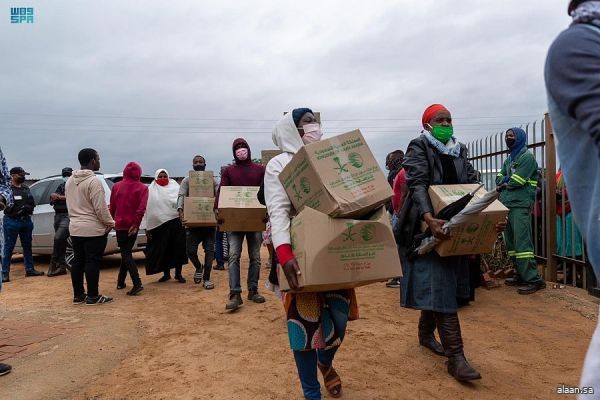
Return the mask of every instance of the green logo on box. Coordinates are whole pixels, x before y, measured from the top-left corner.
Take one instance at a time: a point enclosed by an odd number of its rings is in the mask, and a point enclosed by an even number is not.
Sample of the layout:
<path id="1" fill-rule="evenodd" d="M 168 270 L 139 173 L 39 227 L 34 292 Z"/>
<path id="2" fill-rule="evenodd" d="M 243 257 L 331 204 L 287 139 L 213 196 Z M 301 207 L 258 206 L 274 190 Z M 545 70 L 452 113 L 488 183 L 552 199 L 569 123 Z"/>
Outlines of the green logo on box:
<path id="1" fill-rule="evenodd" d="M 471 234 L 476 232 L 479 228 L 479 225 L 476 223 L 472 223 L 466 228 L 466 232 Z"/>
<path id="2" fill-rule="evenodd" d="M 347 168 L 346 169 L 347 163 L 342 164 L 340 159 L 341 158 L 337 156 L 332 159 L 336 162 L 337 167 L 333 168 L 340 174 L 343 172 L 349 172 Z"/>
<path id="3" fill-rule="evenodd" d="M 303 192 L 307 194 L 310 193 L 311 188 L 309 179 L 306 177 L 302 177 L 300 180 L 300 186 Z"/>
<path id="4" fill-rule="evenodd" d="M 354 237 L 356 234 L 357 233 L 353 233 L 352 230 L 354 226 L 355 225 L 351 223 L 347 223 L 347 230 L 343 235 L 343 240 L 344 242 L 349 241 L 354 241 Z"/>
<path id="5" fill-rule="evenodd" d="M 350 164 L 357 169 L 362 167 L 364 163 L 362 156 L 358 153 L 354 152 L 350 153 L 348 157 L 349 161 Z"/>
<path id="6" fill-rule="evenodd" d="M 360 230 L 360 234 L 361 238 L 365 241 L 369 241 L 373 239 L 375 235 L 375 226 L 372 224 L 367 224 Z"/>

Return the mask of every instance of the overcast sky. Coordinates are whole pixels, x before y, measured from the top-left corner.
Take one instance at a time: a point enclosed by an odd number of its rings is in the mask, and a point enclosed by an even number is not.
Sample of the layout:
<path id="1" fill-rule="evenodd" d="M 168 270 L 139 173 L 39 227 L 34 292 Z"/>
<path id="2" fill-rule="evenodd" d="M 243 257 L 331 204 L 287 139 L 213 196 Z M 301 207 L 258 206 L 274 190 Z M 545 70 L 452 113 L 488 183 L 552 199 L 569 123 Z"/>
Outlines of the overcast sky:
<path id="1" fill-rule="evenodd" d="M 424 108 L 435 101 L 446 105 L 453 114 L 456 137 L 465 142 L 543 117 L 547 107 L 542 72 L 546 52 L 553 38 L 569 25 L 566 0 L 340 1 L 142 1 L 25 1 L 4 2 L 0 14 L 0 90 L 0 144 L 10 166 L 21 165 L 37 178 L 58 173 L 63 166 L 77 166 L 78 149 L 91 146 L 100 152 L 103 172 L 119 172 L 128 161 L 137 160 L 148 174 L 165 167 L 174 175 L 184 175 L 190 168 L 193 154 L 205 154 L 209 169 L 215 170 L 232 159 L 231 144 L 236 137 L 246 137 L 256 158 L 261 149 L 272 149 L 271 128 L 284 111 L 305 106 L 321 112 L 326 137 L 360 127 L 378 160 L 382 161 L 390 150 L 405 147 L 420 131 L 420 119 Z M 10 7 L 34 6 L 34 24 L 10 24 Z"/>

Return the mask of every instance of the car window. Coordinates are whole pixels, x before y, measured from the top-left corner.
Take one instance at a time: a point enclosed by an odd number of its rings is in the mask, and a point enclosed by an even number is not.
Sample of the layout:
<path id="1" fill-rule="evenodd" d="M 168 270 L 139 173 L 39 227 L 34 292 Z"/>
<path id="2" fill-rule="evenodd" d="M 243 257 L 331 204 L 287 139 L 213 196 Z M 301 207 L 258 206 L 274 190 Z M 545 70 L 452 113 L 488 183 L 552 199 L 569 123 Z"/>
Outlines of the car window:
<path id="1" fill-rule="evenodd" d="M 43 196 L 48 188 L 53 181 L 48 181 L 38 182 L 31 186 L 30 189 L 36 205 L 41 205 L 49 203 L 49 199 L 47 196 Z"/>
<path id="2" fill-rule="evenodd" d="M 112 189 L 113 186 L 116 182 L 110 179 L 106 178 L 105 177 L 105 181 L 108 186 L 109 189 Z"/>
<path id="3" fill-rule="evenodd" d="M 143 183 L 147 186 L 149 186 L 154 180 L 154 178 L 149 176 L 142 176 L 140 179 L 142 183 Z"/>
<path id="4" fill-rule="evenodd" d="M 55 193 L 60 185 L 61 183 L 62 185 L 63 181 L 62 179 L 54 179 L 56 180 L 52 180 L 50 185 L 49 186 L 47 194 L 46 198 L 50 196 L 50 194 Z"/>

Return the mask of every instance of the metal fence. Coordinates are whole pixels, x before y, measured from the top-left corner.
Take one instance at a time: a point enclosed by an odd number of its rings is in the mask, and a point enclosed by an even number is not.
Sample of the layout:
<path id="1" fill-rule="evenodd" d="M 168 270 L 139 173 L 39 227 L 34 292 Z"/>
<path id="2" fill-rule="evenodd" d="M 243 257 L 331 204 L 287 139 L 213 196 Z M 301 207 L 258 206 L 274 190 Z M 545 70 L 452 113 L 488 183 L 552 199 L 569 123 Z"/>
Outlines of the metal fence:
<path id="1" fill-rule="evenodd" d="M 600 297 L 600 287 L 586 256 L 585 245 L 570 212 L 568 200 L 568 190 L 557 177 L 556 155 L 553 131 L 548 115 L 541 120 L 519 126 L 527 132 L 528 140 L 528 147 L 537 161 L 539 169 L 538 184 L 536 199 L 532 212 L 533 239 L 536 258 L 543 267 L 543 273 L 546 280 L 567 284 L 588 289 L 590 293 Z M 505 130 L 469 143 L 468 148 L 471 162 L 476 170 L 480 171 L 482 181 L 488 191 L 496 187 L 495 179 L 508 155 L 504 140 Z"/>

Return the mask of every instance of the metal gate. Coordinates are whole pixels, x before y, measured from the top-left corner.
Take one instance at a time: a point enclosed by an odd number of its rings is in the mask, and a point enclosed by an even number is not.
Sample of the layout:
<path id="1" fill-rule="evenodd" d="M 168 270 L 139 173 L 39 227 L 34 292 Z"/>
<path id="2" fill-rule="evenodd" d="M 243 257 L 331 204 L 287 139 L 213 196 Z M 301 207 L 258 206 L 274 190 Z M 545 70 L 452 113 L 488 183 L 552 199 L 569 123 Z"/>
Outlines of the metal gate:
<path id="1" fill-rule="evenodd" d="M 538 162 L 539 172 L 536 200 L 532 212 L 533 239 L 536 258 L 539 264 L 543 264 L 543 273 L 546 280 L 585 288 L 596 296 L 600 296 L 600 289 L 586 254 L 585 245 L 569 210 L 568 189 L 557 177 L 557 159 L 553 132 L 548 113 L 542 120 L 533 122 L 520 127 L 526 131 L 528 139 L 528 147 Z M 467 144 L 471 161 L 475 169 L 481 172 L 481 180 L 488 191 L 496 187 L 495 179 L 508 155 L 504 140 L 505 130 Z"/>

